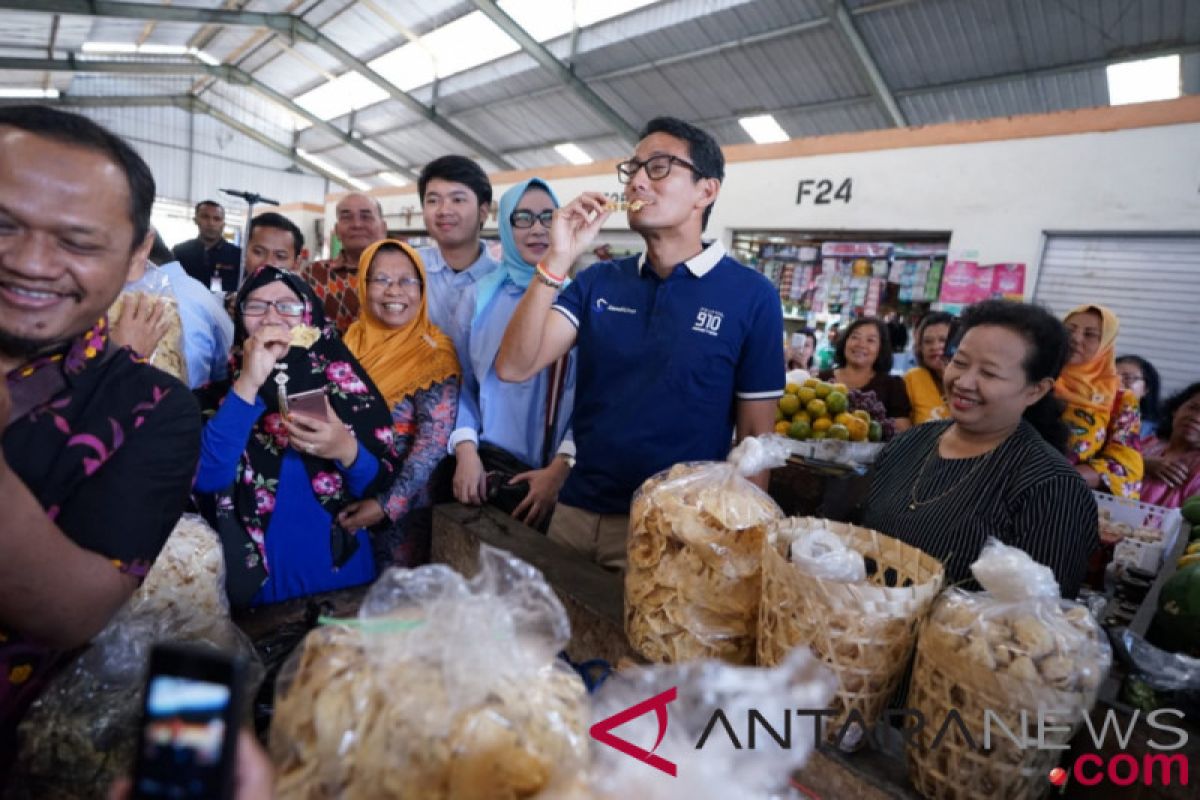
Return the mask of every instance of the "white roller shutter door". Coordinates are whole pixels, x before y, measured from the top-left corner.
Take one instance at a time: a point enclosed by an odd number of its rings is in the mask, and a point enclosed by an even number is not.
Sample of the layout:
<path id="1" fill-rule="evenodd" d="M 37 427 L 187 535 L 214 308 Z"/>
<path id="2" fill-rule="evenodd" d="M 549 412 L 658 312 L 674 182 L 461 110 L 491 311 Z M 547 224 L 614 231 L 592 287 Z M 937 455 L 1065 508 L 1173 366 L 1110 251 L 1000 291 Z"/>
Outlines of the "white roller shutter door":
<path id="1" fill-rule="evenodd" d="M 1161 373 L 1164 397 L 1192 382 L 1200 380 L 1200 235 L 1075 235 L 1049 234 L 1033 298 L 1060 316 L 1074 306 L 1091 303 L 1107 306 L 1119 316 L 1121 327 L 1117 343 L 1117 355 L 1136 354 L 1147 358 Z"/>

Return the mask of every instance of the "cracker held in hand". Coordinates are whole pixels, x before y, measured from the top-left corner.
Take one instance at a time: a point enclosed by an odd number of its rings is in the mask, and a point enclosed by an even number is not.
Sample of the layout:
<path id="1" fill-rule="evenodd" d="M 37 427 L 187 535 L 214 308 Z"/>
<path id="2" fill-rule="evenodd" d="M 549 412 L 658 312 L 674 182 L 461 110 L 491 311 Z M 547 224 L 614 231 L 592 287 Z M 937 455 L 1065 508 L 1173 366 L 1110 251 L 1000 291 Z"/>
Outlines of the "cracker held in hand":
<path id="1" fill-rule="evenodd" d="M 317 342 L 320 337 L 320 329 L 306 324 L 301 324 L 292 328 L 290 332 L 290 346 L 307 349 Z"/>

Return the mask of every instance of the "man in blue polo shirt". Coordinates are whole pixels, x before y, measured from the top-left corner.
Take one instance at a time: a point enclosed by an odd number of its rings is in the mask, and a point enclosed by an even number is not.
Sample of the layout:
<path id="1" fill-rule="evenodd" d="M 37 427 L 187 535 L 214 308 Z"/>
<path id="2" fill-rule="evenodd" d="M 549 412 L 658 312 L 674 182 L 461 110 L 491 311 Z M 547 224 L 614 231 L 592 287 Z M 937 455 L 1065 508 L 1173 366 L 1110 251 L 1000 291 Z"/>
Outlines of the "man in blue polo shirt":
<path id="1" fill-rule="evenodd" d="M 633 158 L 617 166 L 630 205 L 629 224 L 647 242 L 645 254 L 592 265 L 558 294 L 569 267 L 591 243 L 609 213 L 603 193 L 586 192 L 555 213 L 548 252 L 509 324 L 495 366 L 501 380 L 523 381 L 577 345 L 577 380 L 573 425 L 578 461 L 563 489 L 549 532 L 550 537 L 608 568 L 624 568 L 629 505 L 638 486 L 651 475 L 682 461 L 724 459 L 733 440 L 772 431 L 775 403 L 784 387 L 782 314 L 777 291 L 763 276 L 731 259 L 719 241 L 706 244 L 701 238 L 724 175 L 724 160 L 718 144 L 706 132 L 675 118 L 658 118 L 647 124 Z M 765 488 L 765 473 L 755 478 Z"/>

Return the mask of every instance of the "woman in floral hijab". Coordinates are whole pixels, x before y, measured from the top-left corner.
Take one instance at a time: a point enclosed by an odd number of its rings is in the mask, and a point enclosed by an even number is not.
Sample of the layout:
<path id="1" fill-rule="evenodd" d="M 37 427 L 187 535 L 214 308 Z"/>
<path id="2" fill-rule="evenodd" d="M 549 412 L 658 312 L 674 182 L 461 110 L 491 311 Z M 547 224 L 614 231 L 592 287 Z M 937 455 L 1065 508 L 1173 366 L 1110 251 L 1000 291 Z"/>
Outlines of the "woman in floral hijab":
<path id="1" fill-rule="evenodd" d="M 226 555 L 228 593 L 233 606 L 272 603 L 370 582 L 376 574 L 366 530 L 345 531 L 336 521 L 339 512 L 354 500 L 380 491 L 391 484 L 399 464 L 388 407 L 368 376 L 341 341 L 308 284 L 294 274 L 267 265 L 248 278 L 236 297 L 235 336 L 229 380 L 198 390 L 206 420 L 202 438 L 202 453 L 195 486 L 205 514 L 221 535 Z M 307 413 L 281 414 L 280 398 L 316 389 L 324 391 L 326 419 Z M 290 343 L 294 327 L 308 325 L 320 333 L 310 347 Z"/>

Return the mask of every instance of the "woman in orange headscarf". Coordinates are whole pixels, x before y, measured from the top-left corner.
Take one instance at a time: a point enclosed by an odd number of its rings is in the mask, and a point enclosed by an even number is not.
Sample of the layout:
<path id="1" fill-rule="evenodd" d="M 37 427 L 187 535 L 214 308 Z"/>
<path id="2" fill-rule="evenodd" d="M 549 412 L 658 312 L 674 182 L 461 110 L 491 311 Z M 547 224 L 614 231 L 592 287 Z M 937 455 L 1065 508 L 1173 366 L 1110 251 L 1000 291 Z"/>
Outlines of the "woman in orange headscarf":
<path id="1" fill-rule="evenodd" d="M 432 472 L 445 455 L 449 438 L 454 427 L 461 371 L 451 339 L 428 320 L 425 267 L 418 253 L 406 243 L 388 239 L 373 244 L 361 254 L 359 266 L 360 317 L 346 330 L 345 342 L 383 395 L 392 413 L 397 448 L 404 463 L 393 485 L 377 497 L 365 499 L 348 507 L 338 519 L 348 529 L 371 526 L 378 567 L 394 564 L 413 567 L 428 561 L 431 530 L 431 498 L 428 485 Z"/>
<path id="2" fill-rule="evenodd" d="M 1069 430 L 1068 457 L 1091 487 L 1120 496 L 1138 499 L 1144 470 L 1140 447 L 1140 411 L 1136 396 L 1122 388 L 1115 362 L 1115 343 L 1119 327 L 1118 319 L 1108 308 L 1095 305 L 1084 305 L 1071 310 L 1065 318 L 1071 347 L 1068 361 L 1056 383 L 1055 394 L 1066 406 L 1062 417 Z"/>

